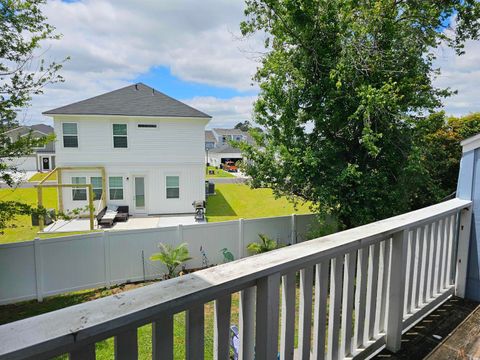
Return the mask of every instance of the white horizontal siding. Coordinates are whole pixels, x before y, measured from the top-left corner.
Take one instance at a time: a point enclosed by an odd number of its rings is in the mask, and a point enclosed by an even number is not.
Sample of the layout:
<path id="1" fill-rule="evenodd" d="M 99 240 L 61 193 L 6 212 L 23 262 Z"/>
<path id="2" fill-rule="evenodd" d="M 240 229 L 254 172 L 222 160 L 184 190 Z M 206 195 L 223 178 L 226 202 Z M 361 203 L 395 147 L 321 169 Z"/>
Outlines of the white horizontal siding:
<path id="1" fill-rule="evenodd" d="M 146 209 L 148 214 L 162 214 L 193 213 L 192 201 L 205 199 L 204 164 L 197 165 L 191 164 L 187 166 L 179 165 L 145 166 L 140 165 L 136 166 L 120 166 L 114 165 L 106 166 L 107 186 L 106 192 L 107 200 L 107 204 L 122 205 L 128 205 L 130 208 L 130 213 L 134 214 L 134 176 L 145 176 L 145 181 Z M 109 200 L 108 181 L 109 176 L 121 176 L 123 180 L 124 197 L 123 200 Z M 167 199 L 165 179 L 170 175 L 175 176 L 179 176 L 180 184 L 180 199 Z M 80 171 L 64 170 L 62 173 L 62 179 L 63 183 L 68 184 L 72 183 L 72 177 L 77 176 L 86 176 L 88 184 L 91 176 L 101 176 L 100 171 Z M 64 209 L 71 210 L 77 208 L 81 208 L 87 205 L 88 201 L 73 201 L 71 189 L 63 189 Z M 95 202 L 95 208 L 98 209 L 98 202 Z"/>
<path id="2" fill-rule="evenodd" d="M 101 116 L 59 116 L 54 118 L 55 130 L 57 137 L 56 143 L 57 155 L 57 166 L 64 166 L 108 165 L 119 164 L 127 165 L 132 164 L 167 164 L 190 163 L 204 164 L 204 129 L 209 119 L 198 118 L 193 119 L 175 118 L 144 118 Z M 79 148 L 63 148 L 62 127 L 63 122 L 77 122 Z M 128 148 L 124 149 L 114 148 L 113 143 L 112 127 L 113 123 L 126 123 L 128 127 Z M 147 124 L 156 124 L 158 128 L 137 128 L 138 123 Z"/>

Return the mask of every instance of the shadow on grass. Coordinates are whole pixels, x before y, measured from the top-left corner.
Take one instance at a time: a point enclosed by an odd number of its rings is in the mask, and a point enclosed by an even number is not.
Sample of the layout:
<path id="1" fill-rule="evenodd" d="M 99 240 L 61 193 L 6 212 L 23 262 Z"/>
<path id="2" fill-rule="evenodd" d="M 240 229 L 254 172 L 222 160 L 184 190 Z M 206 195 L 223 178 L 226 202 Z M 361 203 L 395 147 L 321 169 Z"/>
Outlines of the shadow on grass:
<path id="1" fill-rule="evenodd" d="M 233 208 L 230 205 L 223 195 L 221 190 L 216 189 L 216 194 L 212 195 L 207 198 L 207 216 L 235 216 L 237 215 Z"/>

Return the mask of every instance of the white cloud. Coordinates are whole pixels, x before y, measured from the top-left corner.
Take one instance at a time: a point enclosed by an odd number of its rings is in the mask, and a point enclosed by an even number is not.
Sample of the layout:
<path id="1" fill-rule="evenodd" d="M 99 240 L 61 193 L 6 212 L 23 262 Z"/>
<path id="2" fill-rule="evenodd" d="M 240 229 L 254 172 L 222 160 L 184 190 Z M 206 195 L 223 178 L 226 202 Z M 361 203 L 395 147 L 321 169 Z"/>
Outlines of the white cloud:
<path id="1" fill-rule="evenodd" d="M 65 79 L 65 83 L 49 85 L 43 96 L 34 97 L 31 108 L 26 112 L 26 119 L 32 122 L 45 121 L 39 114 L 43 111 L 96 95 L 126 85 L 138 76 L 148 72 L 153 66 L 166 66 L 180 79 L 204 84 L 231 88 L 241 91 L 251 90 L 251 77 L 256 68 L 255 53 L 262 45 L 260 37 L 240 41 L 239 24 L 243 18 L 243 0 L 164 0 L 160 1 L 98 0 L 87 0 L 71 3 L 54 0 L 46 4 L 44 10 L 49 22 L 63 35 L 62 40 L 44 42 L 42 50 L 48 49 L 45 56 L 49 59 L 59 60 L 71 56 L 61 73 Z"/>
<path id="2" fill-rule="evenodd" d="M 462 115 L 474 112 L 480 111 L 480 102 L 478 99 L 480 79 L 480 41 L 467 41 L 465 48 L 466 53 L 461 56 L 457 56 L 454 51 L 448 48 L 440 48 L 437 52 L 437 64 L 441 70 L 441 75 L 435 80 L 434 85 L 441 87 L 449 87 L 453 90 L 457 90 L 458 94 L 451 97 L 445 100 L 445 109 L 448 114 L 453 115 Z"/>
<path id="3" fill-rule="evenodd" d="M 252 106 L 255 99 L 255 96 L 246 96 L 242 97 L 235 97 L 228 99 L 220 99 L 213 97 L 196 97 L 187 101 L 188 104 L 205 112 L 213 117 L 212 121 L 209 123 L 208 128 L 221 127 L 232 127 L 239 122 L 251 119 Z"/>
<path id="4" fill-rule="evenodd" d="M 60 60 L 67 56 L 71 57 L 61 72 L 67 82 L 49 86 L 44 95 L 35 97 L 31 108 L 23 114 L 27 122 L 49 121 L 40 115 L 43 111 L 89 97 L 127 85 L 138 76 L 147 73 L 153 66 L 166 66 L 180 79 L 205 84 L 232 88 L 242 91 L 251 89 L 251 77 L 258 64 L 255 57 L 263 48 L 261 36 L 240 40 L 239 25 L 243 18 L 244 0 L 143 0 L 139 1 L 123 0 L 86 0 L 67 4 L 59 0 L 53 0 L 46 3 L 45 12 L 50 21 L 64 37 L 60 41 L 46 41 L 42 50 L 49 49 L 45 56 L 50 59 Z M 459 94 L 446 100 L 446 112 L 457 115 L 480 110 L 480 103 L 477 99 L 477 88 L 480 81 L 480 45 L 478 41 L 469 41 L 466 47 L 466 55 L 458 57 L 449 49 L 440 50 L 438 62 L 442 69 L 442 74 L 435 82 L 436 86 L 449 87 L 458 90 Z M 240 96 L 225 100 L 208 97 L 198 97 L 186 101 L 214 116 L 213 122 L 217 124 L 250 119 L 252 96 Z"/>

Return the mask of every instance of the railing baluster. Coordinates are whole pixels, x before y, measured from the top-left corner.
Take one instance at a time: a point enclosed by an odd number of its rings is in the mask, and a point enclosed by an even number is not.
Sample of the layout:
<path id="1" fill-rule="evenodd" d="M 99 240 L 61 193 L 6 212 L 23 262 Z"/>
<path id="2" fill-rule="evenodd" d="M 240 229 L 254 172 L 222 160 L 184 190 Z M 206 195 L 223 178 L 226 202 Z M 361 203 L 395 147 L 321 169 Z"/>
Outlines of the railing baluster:
<path id="1" fill-rule="evenodd" d="M 278 273 L 262 278 L 257 281 L 256 323 L 255 352 L 255 358 L 269 360 L 276 360 L 278 355 L 279 313 L 279 295 L 280 275 Z"/>
<path id="2" fill-rule="evenodd" d="M 214 360 L 228 359 L 230 352 L 230 344 L 229 340 L 230 334 L 231 302 L 231 295 L 229 294 L 215 300 L 214 325 Z"/>
<path id="3" fill-rule="evenodd" d="M 310 359 L 311 337 L 312 304 L 313 269 L 311 267 L 300 270 L 300 287 L 299 320 L 298 343 L 298 349 L 301 359 L 305 360 Z"/>
<path id="4" fill-rule="evenodd" d="M 96 356 L 95 351 L 95 343 L 91 344 L 89 344 L 79 349 L 74 351 L 69 354 L 69 360 L 95 360 Z"/>
<path id="5" fill-rule="evenodd" d="M 152 360 L 173 360 L 174 356 L 173 350 L 174 348 L 174 342 L 173 335 L 174 331 L 173 326 L 173 314 L 164 314 L 152 323 Z"/>
<path id="6" fill-rule="evenodd" d="M 438 251 L 439 251 L 438 255 L 439 261 L 437 281 L 436 285 L 437 293 L 438 294 L 442 293 L 443 289 L 444 277 L 445 255 L 445 226 L 446 218 L 442 218 L 439 228 L 439 247 Z"/>
<path id="7" fill-rule="evenodd" d="M 386 315 L 388 311 L 388 296 L 390 275 L 391 253 L 391 239 L 389 238 L 383 242 L 383 258 L 382 279 L 382 290 L 380 299 L 381 303 L 380 307 L 379 324 L 379 333 L 385 333 L 386 329 Z"/>
<path id="8" fill-rule="evenodd" d="M 445 267 L 444 284 L 444 288 L 446 288 L 450 287 L 451 283 L 451 278 L 450 274 L 451 266 L 452 252 L 453 234 L 452 227 L 454 226 L 455 222 L 453 217 L 449 215 L 446 230 L 446 258 Z"/>
<path id="9" fill-rule="evenodd" d="M 328 343 L 327 350 L 329 359 L 335 360 L 339 358 L 339 331 L 341 323 L 341 316 L 342 294 L 343 287 L 342 283 L 343 277 L 343 264 L 344 256 L 343 255 L 335 257 L 331 261 L 331 269 L 330 292 L 329 312 L 328 329 Z"/>
<path id="10" fill-rule="evenodd" d="M 204 359 L 204 305 L 200 304 L 190 308 L 186 312 L 186 330 L 185 328 L 186 334 L 185 342 L 186 344 L 186 360 L 200 360 Z"/>
<path id="11" fill-rule="evenodd" d="M 377 307 L 378 283 L 379 257 L 379 253 L 380 245 L 378 242 L 371 246 L 370 247 L 369 265 L 368 274 L 367 307 L 366 319 L 366 323 L 368 340 L 374 339 L 376 335 L 374 330 L 375 328 L 375 319 Z"/>
<path id="12" fill-rule="evenodd" d="M 389 297 L 388 317 L 386 339 L 386 346 L 390 351 L 395 352 L 399 350 L 401 346 L 401 338 L 403 326 L 403 318 L 405 283 L 406 261 L 408 234 L 409 230 L 404 230 L 394 234 L 392 241 L 392 252 L 390 276 Z"/>
<path id="13" fill-rule="evenodd" d="M 314 323 L 313 359 L 318 360 L 323 360 L 325 357 L 325 340 L 327 320 L 327 307 L 328 285 L 329 265 L 329 261 L 324 261 L 316 266 L 315 281 L 315 300 Z"/>
<path id="14" fill-rule="evenodd" d="M 406 312 L 403 314 L 406 315 L 413 313 L 413 301 L 412 301 L 415 284 L 414 285 L 415 279 L 415 268 L 416 248 L 416 244 L 417 230 L 415 227 L 410 233 L 408 260 L 407 273 L 408 285 L 406 293 L 406 301 L 405 299 L 406 305 Z"/>
<path id="15" fill-rule="evenodd" d="M 138 359 L 138 348 L 137 333 L 137 329 L 135 328 L 116 335 L 114 341 L 114 348 L 115 360 L 134 360 Z"/>
<path id="16" fill-rule="evenodd" d="M 252 359 L 256 356 L 254 354 L 255 340 L 254 336 L 255 332 L 255 311 L 256 287 L 250 287 L 240 292 L 239 315 L 239 329 L 240 339 L 239 360 L 247 360 Z"/>
<path id="17" fill-rule="evenodd" d="M 456 262 L 455 285 L 455 295 L 461 297 L 465 297 L 467 274 L 467 270 L 469 250 L 469 244 L 471 228 L 472 218 L 472 214 L 471 207 L 461 210 L 459 218 L 458 239 Z"/>
<path id="18" fill-rule="evenodd" d="M 353 311 L 355 284 L 355 272 L 357 256 L 356 251 L 346 254 L 343 288 L 342 320 L 341 333 L 340 339 L 342 343 L 341 350 L 341 358 L 351 355 L 353 353 L 352 342 L 352 324 L 353 319 L 352 315 Z"/>
<path id="19" fill-rule="evenodd" d="M 419 230 L 419 236 L 417 240 L 417 264 L 416 283 L 415 300 L 413 304 L 415 308 L 420 308 L 423 303 L 422 299 L 423 289 L 425 285 L 424 281 L 424 274 L 426 270 L 425 267 L 425 226 L 422 226 Z"/>
<path id="20" fill-rule="evenodd" d="M 439 268 L 439 255 L 438 257 L 439 251 L 439 233 L 440 225 L 439 221 L 433 222 L 431 243 L 432 247 L 432 266 L 431 287 L 430 289 L 431 293 L 430 298 L 432 299 L 436 297 L 437 293 L 437 280 Z"/>
<path id="21" fill-rule="evenodd" d="M 282 301 L 281 332 L 280 355 L 281 360 L 292 360 L 294 353 L 295 327 L 295 308 L 296 286 L 296 272 L 290 272 L 282 277 Z"/>
<path id="22" fill-rule="evenodd" d="M 424 281 L 423 290 L 422 300 L 423 304 L 428 303 L 431 295 L 431 278 L 433 274 L 432 265 L 432 238 L 431 240 L 432 234 L 432 230 L 433 224 L 431 223 L 427 225 L 424 250 L 425 248 L 425 271 L 423 281 Z"/>
<path id="23" fill-rule="evenodd" d="M 355 309 L 355 337 L 354 350 L 363 347 L 365 340 L 365 315 L 366 303 L 367 285 L 368 263 L 368 248 L 363 248 L 358 250 L 358 258 L 356 280 Z"/>

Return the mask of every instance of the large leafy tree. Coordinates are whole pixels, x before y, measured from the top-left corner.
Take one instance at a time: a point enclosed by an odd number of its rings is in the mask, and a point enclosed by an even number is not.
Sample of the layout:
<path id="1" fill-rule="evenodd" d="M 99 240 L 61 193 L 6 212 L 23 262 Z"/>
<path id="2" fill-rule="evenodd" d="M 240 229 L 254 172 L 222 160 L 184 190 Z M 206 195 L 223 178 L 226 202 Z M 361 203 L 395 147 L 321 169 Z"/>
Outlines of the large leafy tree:
<path id="1" fill-rule="evenodd" d="M 443 111 L 431 115 L 416 122 L 416 130 L 414 136 L 414 151 L 418 152 L 421 163 L 422 172 L 416 177 L 420 180 L 416 189 L 411 195 L 411 207 L 416 208 L 423 207 L 442 200 L 454 194 L 456 190 L 462 149 L 459 142 L 480 132 L 480 113 L 474 113 L 461 117 L 447 117 Z"/>
<path id="2" fill-rule="evenodd" d="M 262 133 L 253 133 L 257 146 L 241 145 L 249 161 L 245 166 L 254 186 L 271 186 L 277 194 L 288 195 L 311 201 L 324 213 L 334 213 L 345 227 L 349 227 L 384 218 L 409 209 L 411 193 L 419 186 L 412 180 L 422 169 L 419 152 L 413 151 L 412 131 L 415 127 L 415 119 L 440 106 L 443 98 L 452 94 L 451 90 L 434 88 L 432 80 L 438 72 L 434 65 L 435 51 L 440 46 L 453 48 L 457 54 L 462 54 L 464 41 L 478 38 L 480 5 L 476 0 L 385 0 L 365 1 L 343 0 L 246 0 L 246 20 L 240 25 L 244 35 L 260 32 L 265 35 L 266 52 L 255 77 L 261 88 L 254 109 L 254 120 L 266 130 Z"/>
<path id="3" fill-rule="evenodd" d="M 7 160 L 31 154 L 33 147 L 41 146 L 53 139 L 49 137 L 37 138 L 30 135 L 19 138 L 10 139 L 5 132 L 19 125 L 18 112 L 29 106 L 32 96 L 40 94 L 46 84 L 64 80 L 58 73 L 62 65 L 56 62 L 46 62 L 38 53 L 41 42 L 48 39 L 58 39 L 59 35 L 55 33 L 54 27 L 48 24 L 41 10 L 46 0 L 0 0 L 0 178 L 12 187 L 14 184 L 12 173 L 19 171 Z M 16 202 L 0 202 L 0 229 L 4 228 L 8 222 L 17 214 L 24 214 L 31 211 L 30 207 Z"/>

